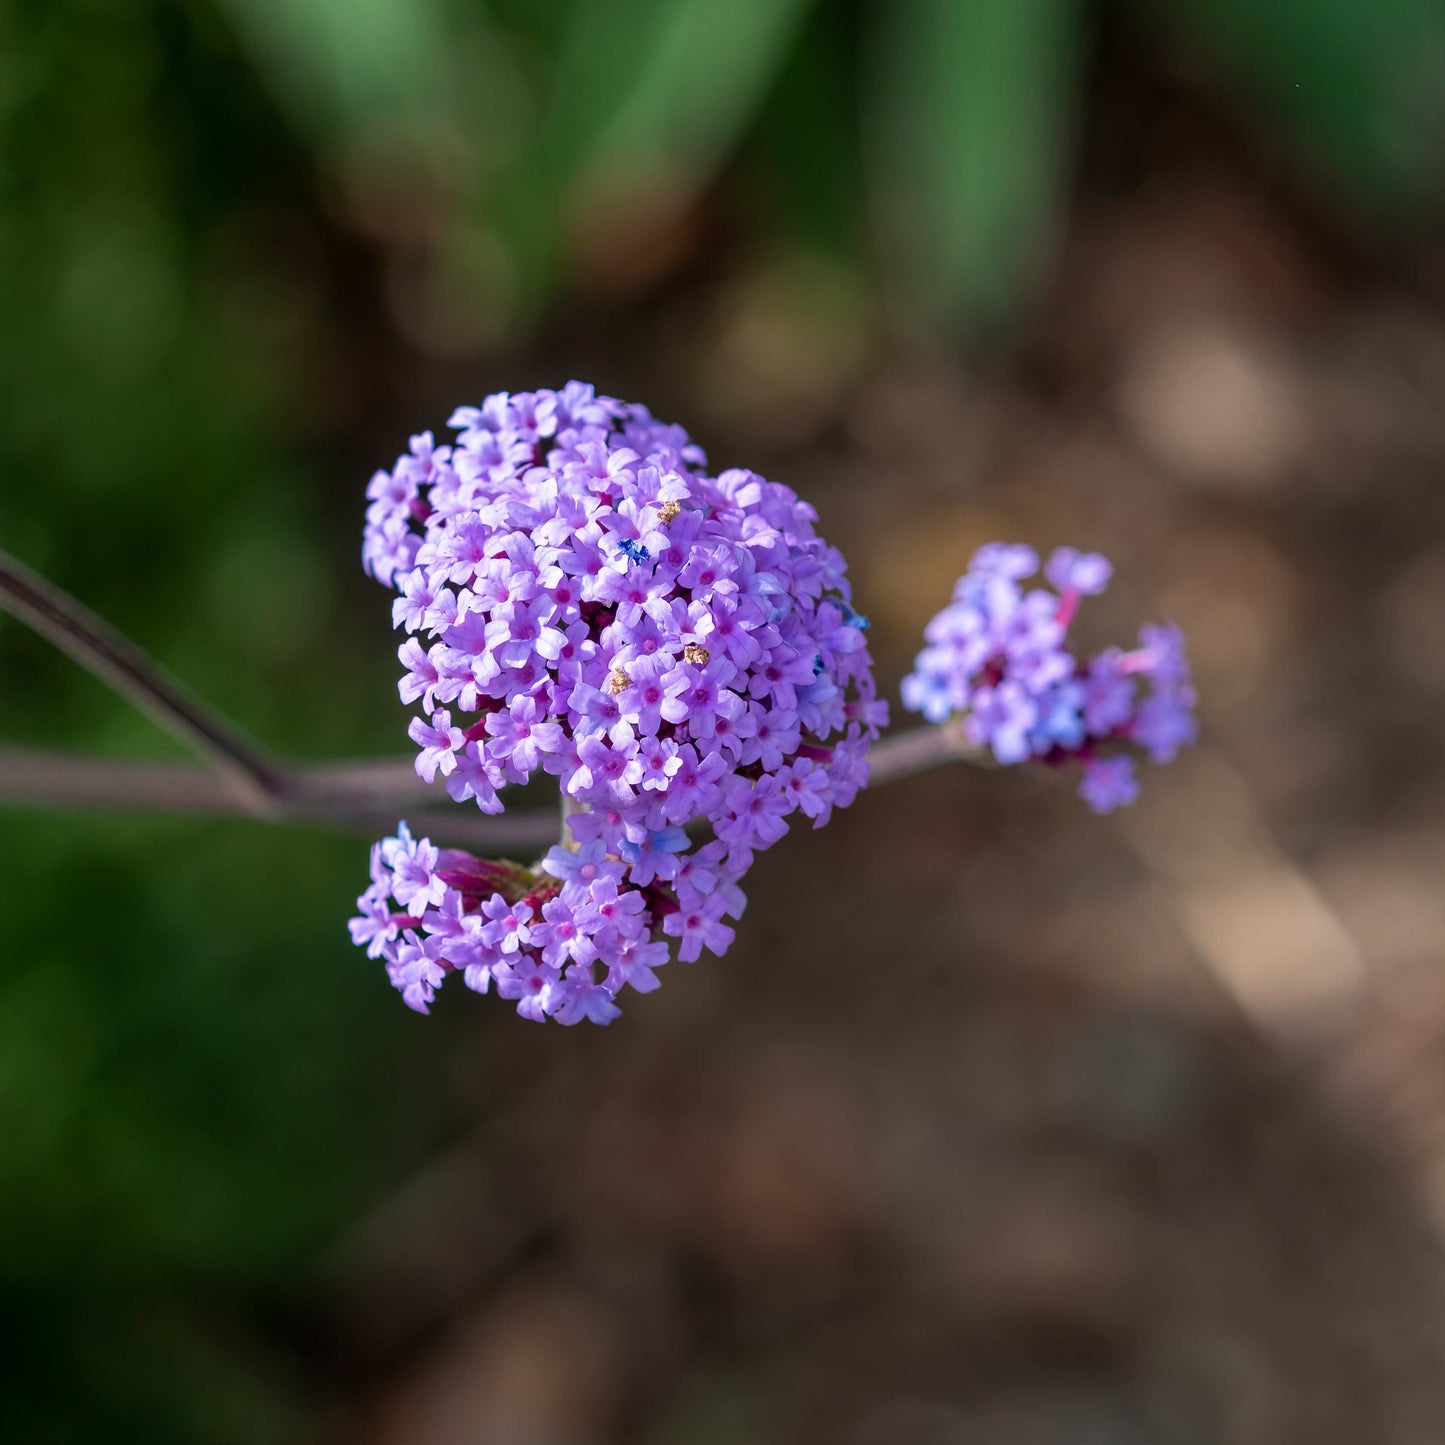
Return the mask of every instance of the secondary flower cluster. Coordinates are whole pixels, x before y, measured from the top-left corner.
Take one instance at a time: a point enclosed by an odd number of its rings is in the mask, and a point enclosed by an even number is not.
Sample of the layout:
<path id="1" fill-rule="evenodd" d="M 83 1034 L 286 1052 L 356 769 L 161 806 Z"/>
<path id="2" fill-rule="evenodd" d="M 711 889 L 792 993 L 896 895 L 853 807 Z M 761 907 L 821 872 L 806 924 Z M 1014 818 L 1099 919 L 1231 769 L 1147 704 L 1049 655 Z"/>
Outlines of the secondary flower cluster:
<path id="1" fill-rule="evenodd" d="M 932 619 L 925 631 L 926 645 L 902 686 L 903 705 L 937 724 L 958 715 L 967 739 L 1007 765 L 1034 759 L 1052 765 L 1078 761 L 1084 766 L 1080 794 L 1098 813 L 1134 802 L 1139 790 L 1133 758 L 1118 745 L 1137 744 L 1157 763 L 1166 763 L 1195 739 L 1194 696 L 1181 632 L 1171 625 L 1144 625 L 1136 650 L 1106 649 L 1084 663 L 1067 650 L 1068 632 L 1082 597 L 1103 593 L 1113 572 L 1105 558 L 1060 547 L 1043 570 L 1053 589 L 1022 585 L 1039 571 L 1039 557 L 1030 547 L 995 543 L 981 548 L 955 587 L 953 602 Z"/>
<path id="2" fill-rule="evenodd" d="M 613 999 L 625 985 L 644 993 L 659 986 L 655 970 L 669 961 L 674 937 L 683 961 L 695 961 L 704 946 L 721 955 L 735 935 L 723 918 L 741 916 L 746 900 L 725 863 L 726 845 L 716 840 L 686 855 L 667 881 L 643 868 L 647 881 L 639 885 L 637 865 L 610 853 L 599 837 L 574 850 L 554 846 L 537 868 L 486 860 L 413 838 L 404 823 L 397 836 L 373 846 L 371 863 L 372 886 L 358 900 L 362 915 L 350 921 L 352 940 L 384 960 L 390 980 L 408 1005 L 424 1014 L 447 975 L 460 970 L 466 986 L 483 993 L 495 981 L 500 997 L 513 1001 L 523 1018 L 607 1024 L 621 1013 Z M 686 837 L 669 838 L 665 846 L 681 853 Z"/>
<path id="3" fill-rule="evenodd" d="M 387 965 L 408 1003 L 424 1010 L 445 973 L 460 970 L 467 985 L 484 991 L 493 979 L 526 1017 L 607 1022 L 622 984 L 648 990 L 674 936 L 683 959 L 726 949 L 744 900 L 736 884 L 758 851 L 779 840 L 796 811 L 820 826 L 867 781 L 866 747 L 886 719 L 840 554 L 814 534 L 815 513 L 788 488 L 741 469 L 708 476 L 704 456 L 682 430 L 574 381 L 559 392 L 500 394 L 453 414 L 457 444 L 437 447 L 429 433 L 413 438 L 409 454 L 371 480 L 363 557 L 368 571 L 399 592 L 393 619 L 411 635 L 401 649 L 401 697 L 425 709 L 410 725 L 419 775 L 488 812 L 501 811 L 500 788 L 551 773 L 578 809 L 569 823 L 579 850 L 554 849 L 537 872 L 442 851 L 403 833 L 378 846 L 353 934 Z M 694 845 L 685 828 L 707 823 L 712 838 Z"/>

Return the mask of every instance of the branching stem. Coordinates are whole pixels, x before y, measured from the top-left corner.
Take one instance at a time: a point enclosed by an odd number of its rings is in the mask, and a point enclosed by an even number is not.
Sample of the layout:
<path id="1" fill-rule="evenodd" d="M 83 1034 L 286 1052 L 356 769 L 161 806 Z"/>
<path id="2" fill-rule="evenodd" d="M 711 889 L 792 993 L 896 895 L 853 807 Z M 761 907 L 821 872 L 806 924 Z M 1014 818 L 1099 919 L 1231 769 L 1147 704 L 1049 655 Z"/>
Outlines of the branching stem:
<path id="1" fill-rule="evenodd" d="M 869 750 L 870 786 L 901 779 L 950 762 L 967 762 L 980 766 L 991 766 L 988 753 L 968 744 L 956 722 L 950 721 L 942 725 L 919 727 L 885 737 Z"/>
<path id="2" fill-rule="evenodd" d="M 280 802 L 286 791 L 286 780 L 279 764 L 247 740 L 228 721 L 185 691 L 143 650 L 74 598 L 0 549 L 0 606 L 72 657 L 204 759 L 252 802 L 252 811 L 263 812 Z"/>
<path id="3" fill-rule="evenodd" d="M 241 817 L 359 829 L 371 835 L 391 831 L 403 813 L 437 841 L 482 849 L 541 850 L 557 840 L 557 814 L 541 809 L 517 809 L 491 818 L 451 804 L 436 805 L 441 790 L 424 786 L 406 757 L 309 766 L 284 763 L 248 741 L 227 720 L 188 693 L 140 648 L 59 588 L 0 550 L 0 607 L 48 639 L 198 754 L 207 766 L 109 759 L 46 750 L 0 747 L 0 804 Z M 875 745 L 869 753 L 871 785 L 892 781 L 950 762 L 987 763 L 952 723 L 896 733 Z M 583 808 L 564 793 L 561 806 L 563 841 L 572 846 L 569 818 Z"/>

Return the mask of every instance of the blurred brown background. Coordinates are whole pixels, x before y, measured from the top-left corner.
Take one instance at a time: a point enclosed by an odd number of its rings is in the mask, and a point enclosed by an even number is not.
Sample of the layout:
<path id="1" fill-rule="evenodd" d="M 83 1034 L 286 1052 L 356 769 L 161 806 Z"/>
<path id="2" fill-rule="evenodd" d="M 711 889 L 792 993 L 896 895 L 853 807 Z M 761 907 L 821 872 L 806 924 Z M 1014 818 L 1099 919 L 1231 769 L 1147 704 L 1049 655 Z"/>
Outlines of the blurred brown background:
<path id="1" fill-rule="evenodd" d="M 760 860 L 737 944 L 725 959 L 677 966 L 611 1030 L 536 1028 L 459 991 L 428 1021 L 409 1015 L 343 935 L 367 840 L 227 823 L 7 813 L 0 1020 L 0 1239 L 12 1438 L 547 1445 L 820 1442 L 861 1445 L 1425 1445 L 1445 1438 L 1445 959 L 1445 504 L 1444 10 L 1422 1 L 1245 0 L 500 3 L 307 0 L 59 1 L 0 7 L 0 535 L 279 749 L 314 758 L 404 750 L 385 599 L 356 566 L 364 480 L 461 401 L 581 377 L 690 427 L 718 467 L 746 463 L 797 488 L 848 556 L 889 695 L 974 546 L 996 537 L 1106 551 L 1119 581 L 1082 627 L 1099 644 L 1166 616 L 1188 632 L 1202 698 L 1203 743 L 1114 819 L 1093 818 L 1061 779 L 956 768 L 888 786 Z M 138 754 L 163 748 L 98 687 L 6 621 L 0 627 L 5 737 Z"/>

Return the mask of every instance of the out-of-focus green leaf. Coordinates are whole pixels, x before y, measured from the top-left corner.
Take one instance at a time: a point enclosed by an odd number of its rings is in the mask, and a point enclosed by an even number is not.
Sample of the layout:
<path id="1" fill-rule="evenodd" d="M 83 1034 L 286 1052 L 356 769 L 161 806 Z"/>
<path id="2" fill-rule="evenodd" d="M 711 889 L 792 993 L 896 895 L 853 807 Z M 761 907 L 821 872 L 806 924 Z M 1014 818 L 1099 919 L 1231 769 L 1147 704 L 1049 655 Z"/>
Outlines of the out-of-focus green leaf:
<path id="1" fill-rule="evenodd" d="M 1199 37 L 1218 58 L 1237 67 L 1239 78 L 1256 91 L 1316 164 L 1327 170 L 1354 200 L 1377 206 L 1407 202 L 1445 183 L 1439 138 L 1445 133 L 1445 7 L 1436 0 L 1141 0 L 1142 8 L 1175 24 L 1191 38 Z"/>
<path id="2" fill-rule="evenodd" d="M 934 322 L 984 330 L 1007 318 L 1037 275 L 1054 231 L 1068 151 L 1063 125 L 1073 103 L 1081 26 L 1079 0 L 891 0 L 874 6 L 876 70 L 870 101 L 870 187 L 896 291 Z"/>
<path id="3" fill-rule="evenodd" d="M 581 3 L 575 9 L 557 69 L 548 143 L 553 160 L 597 185 L 619 176 L 634 184 L 688 193 L 703 184 L 763 101 L 813 0 L 617 0 L 613 3 Z"/>
<path id="4" fill-rule="evenodd" d="M 771 212 L 811 247 L 855 265 L 864 251 L 863 196 L 857 155 L 856 72 L 851 33 L 839 23 L 840 11 L 825 7 L 814 12 L 773 86 L 748 152 L 749 160 L 756 160 L 769 177 Z"/>
<path id="5" fill-rule="evenodd" d="M 508 252 L 524 310 L 538 311 L 555 289 L 568 250 L 617 259 L 648 255 L 648 238 L 699 191 L 759 113 L 789 54 L 810 0 L 577 0 L 561 30 L 535 143 L 489 191 L 484 221 Z"/>
<path id="6" fill-rule="evenodd" d="M 449 88 L 450 64 L 448 15 L 444 0 L 218 0 L 260 68 L 282 100 L 307 130 L 325 139 L 378 125 L 407 126 L 435 115 Z"/>

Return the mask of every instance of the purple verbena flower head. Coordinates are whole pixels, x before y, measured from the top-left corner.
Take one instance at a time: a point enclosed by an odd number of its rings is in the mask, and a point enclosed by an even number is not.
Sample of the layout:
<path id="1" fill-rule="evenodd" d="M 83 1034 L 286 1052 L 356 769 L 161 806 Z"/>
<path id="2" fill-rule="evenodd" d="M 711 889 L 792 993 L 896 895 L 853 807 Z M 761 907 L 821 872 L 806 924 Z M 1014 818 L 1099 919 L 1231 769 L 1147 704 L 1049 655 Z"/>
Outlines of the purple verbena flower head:
<path id="1" fill-rule="evenodd" d="M 1133 758 L 1120 749 L 1132 744 L 1161 764 L 1196 740 L 1195 701 L 1182 634 L 1174 626 L 1145 625 L 1137 650 L 1107 649 L 1082 663 L 1068 647 L 1068 634 L 1082 598 L 1104 592 L 1113 570 L 1102 556 L 1059 547 L 1042 569 L 1049 587 L 1027 585 L 1039 571 L 1039 557 L 1030 547 L 993 542 L 981 549 L 955 588 L 953 602 L 932 619 L 925 630 L 925 645 L 901 688 L 904 705 L 937 725 L 956 718 L 970 744 L 990 751 L 999 763 L 1083 764 L 1082 798 L 1100 813 L 1134 802 L 1139 791 Z"/>
<path id="2" fill-rule="evenodd" d="M 737 883 L 754 855 L 780 838 L 797 812 L 819 826 L 867 782 L 867 748 L 887 719 L 874 687 L 862 616 L 853 609 L 842 556 L 815 534 L 816 513 L 787 487 L 740 468 L 710 475 L 704 455 L 681 429 L 574 381 L 560 391 L 495 395 L 453 414 L 456 442 L 439 446 L 429 432 L 413 438 L 409 452 L 371 480 L 363 549 L 365 569 L 397 592 L 393 623 L 403 629 L 401 699 L 424 710 L 410 723 L 420 776 L 490 813 L 502 809 L 499 789 L 548 773 L 583 811 L 571 821 L 578 852 L 556 851 L 537 869 L 452 860 L 404 833 L 380 846 L 353 936 L 386 963 L 408 1002 L 424 1010 L 445 973 L 461 969 L 466 984 L 482 992 L 492 984 L 528 1018 L 609 1022 L 620 987 L 653 988 L 673 937 L 684 960 L 726 949 L 745 900 Z M 695 847 L 686 829 L 710 824 L 714 839 Z"/>

